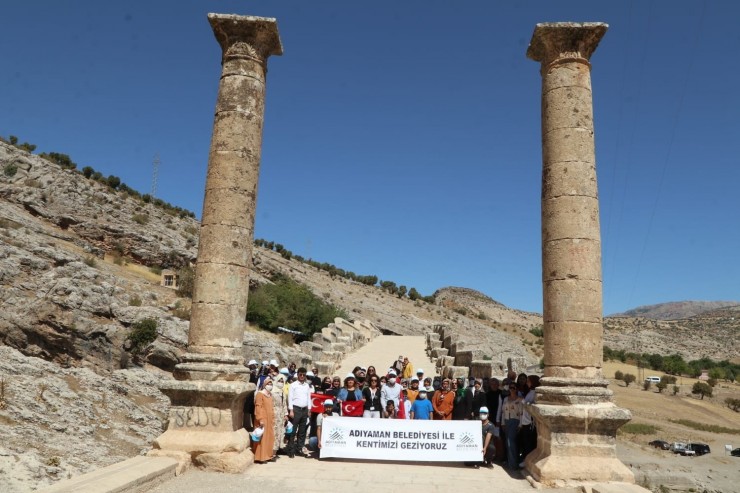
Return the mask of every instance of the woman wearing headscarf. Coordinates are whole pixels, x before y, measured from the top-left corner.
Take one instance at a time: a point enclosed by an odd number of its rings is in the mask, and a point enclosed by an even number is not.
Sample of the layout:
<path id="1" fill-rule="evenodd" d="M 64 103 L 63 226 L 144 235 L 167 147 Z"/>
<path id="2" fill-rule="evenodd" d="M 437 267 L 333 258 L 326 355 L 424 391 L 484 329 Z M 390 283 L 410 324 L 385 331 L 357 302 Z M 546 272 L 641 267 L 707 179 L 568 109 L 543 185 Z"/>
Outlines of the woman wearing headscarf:
<path id="1" fill-rule="evenodd" d="M 256 442 L 252 442 L 252 449 L 256 463 L 265 463 L 274 460 L 273 448 L 275 441 L 274 423 L 275 419 L 275 413 L 272 400 L 273 382 L 270 377 L 266 377 L 262 383 L 260 390 L 255 395 L 255 428 L 262 428 L 262 436 L 260 440 Z"/>
<path id="2" fill-rule="evenodd" d="M 441 384 L 441 388 L 434 393 L 432 400 L 432 404 L 434 412 L 433 417 L 434 420 L 451 420 L 455 397 L 455 393 L 450 390 L 450 379 L 444 379 Z"/>
<path id="3" fill-rule="evenodd" d="M 274 416 L 274 423 L 273 427 L 275 436 L 274 447 L 273 449 L 275 456 L 282 447 L 285 435 L 285 425 L 287 421 L 287 410 L 286 401 L 284 398 L 284 391 L 286 379 L 285 375 L 279 374 L 275 379 L 272 393 Z"/>

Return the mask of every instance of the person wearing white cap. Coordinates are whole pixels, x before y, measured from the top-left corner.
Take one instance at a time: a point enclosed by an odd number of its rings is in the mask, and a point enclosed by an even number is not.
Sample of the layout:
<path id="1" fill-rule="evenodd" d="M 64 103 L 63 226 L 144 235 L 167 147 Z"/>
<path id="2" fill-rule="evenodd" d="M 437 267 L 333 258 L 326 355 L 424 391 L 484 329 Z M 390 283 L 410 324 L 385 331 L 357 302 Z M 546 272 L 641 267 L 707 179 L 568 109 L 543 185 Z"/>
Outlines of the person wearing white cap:
<path id="1" fill-rule="evenodd" d="M 269 363 L 270 366 L 275 368 L 277 371 L 278 365 L 278 361 L 275 359 L 271 359 Z"/>
<path id="2" fill-rule="evenodd" d="M 383 385 L 381 389 L 381 404 L 383 409 L 385 409 L 388 401 L 393 400 L 397 410 L 399 406 L 401 390 L 401 386 L 397 384 L 396 379 L 397 375 L 395 371 L 391 370 L 388 374 L 388 378 L 386 384 Z"/>
<path id="3" fill-rule="evenodd" d="M 318 448 L 321 449 L 321 436 L 323 421 L 324 417 L 331 416 L 333 415 L 333 409 L 334 403 L 332 399 L 326 399 L 324 402 L 324 409 L 323 413 L 318 415 L 316 419 L 316 436 L 318 443 Z"/>
<path id="4" fill-rule="evenodd" d="M 247 363 L 247 367 L 250 371 L 249 381 L 250 383 L 254 383 L 256 384 L 258 380 L 257 377 L 257 366 L 258 364 L 256 360 L 252 359 Z"/>
<path id="5" fill-rule="evenodd" d="M 482 423 L 483 453 L 483 465 L 492 469 L 496 452 L 493 439 L 496 431 L 496 427 L 489 419 L 489 409 L 485 406 L 481 406 L 479 412 L 479 417 Z"/>
<path id="6" fill-rule="evenodd" d="M 418 378 L 419 382 L 423 382 L 424 378 L 424 371 L 422 368 L 418 368 L 416 371 L 416 377 Z"/>

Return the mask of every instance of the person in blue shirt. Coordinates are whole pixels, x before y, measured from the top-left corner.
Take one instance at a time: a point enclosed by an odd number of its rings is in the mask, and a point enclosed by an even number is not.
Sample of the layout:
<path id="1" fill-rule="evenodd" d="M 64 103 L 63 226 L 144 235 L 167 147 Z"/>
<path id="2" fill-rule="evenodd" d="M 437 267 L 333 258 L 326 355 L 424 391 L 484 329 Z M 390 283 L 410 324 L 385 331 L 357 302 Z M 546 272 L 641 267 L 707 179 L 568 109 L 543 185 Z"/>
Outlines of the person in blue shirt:
<path id="1" fill-rule="evenodd" d="M 410 414 L 410 419 L 431 420 L 433 415 L 433 408 L 431 402 L 427 398 L 427 394 L 426 389 L 420 387 L 418 396 L 411 407 Z"/>

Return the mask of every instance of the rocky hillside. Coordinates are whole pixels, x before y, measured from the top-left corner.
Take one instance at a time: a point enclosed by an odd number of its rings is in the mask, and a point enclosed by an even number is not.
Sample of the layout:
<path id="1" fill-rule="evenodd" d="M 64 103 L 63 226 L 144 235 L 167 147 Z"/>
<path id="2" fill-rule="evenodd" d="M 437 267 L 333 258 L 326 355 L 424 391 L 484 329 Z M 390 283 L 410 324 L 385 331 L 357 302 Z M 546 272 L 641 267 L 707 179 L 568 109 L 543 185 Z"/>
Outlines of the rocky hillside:
<path id="1" fill-rule="evenodd" d="M 0 141 L 0 432 L 6 439 L 0 449 L 0 491 L 19 492 L 138 453 L 159 433 L 167 403 L 156 387 L 178 361 L 185 348 L 189 326 L 189 299 L 179 298 L 175 291 L 159 286 L 158 268 L 186 265 L 196 256 L 198 223 L 194 219 L 117 190 Z M 420 335 L 434 325 L 448 325 L 491 360 L 504 361 L 508 356 L 525 364 L 537 363 L 542 355 L 542 339 L 529 332 L 542 324 L 541 316 L 507 307 L 472 289 L 449 287 L 436 291 L 434 303 L 395 296 L 380 288 L 338 277 L 293 258 L 287 259 L 271 249 L 254 248 L 252 282 L 263 283 L 278 271 L 307 286 L 317 295 L 343 308 L 352 318 L 367 319 L 388 334 Z M 692 325 L 634 319 L 610 319 L 606 325 L 607 345 L 632 349 L 636 341 L 648 341 L 667 355 L 678 350 L 720 358 L 737 355 L 737 328 L 729 308 L 710 319 L 690 319 Z M 290 361 L 301 357 L 299 347 L 245 324 L 244 357 Z M 134 326 L 146 318 L 157 321 L 157 339 L 138 349 L 129 340 Z"/>
<path id="2" fill-rule="evenodd" d="M 732 306 L 740 307 L 740 301 L 680 301 L 678 302 L 671 302 L 652 305 L 641 306 L 621 313 L 610 315 L 613 317 L 637 317 L 656 320 L 677 320 L 689 318 L 719 309 Z"/>

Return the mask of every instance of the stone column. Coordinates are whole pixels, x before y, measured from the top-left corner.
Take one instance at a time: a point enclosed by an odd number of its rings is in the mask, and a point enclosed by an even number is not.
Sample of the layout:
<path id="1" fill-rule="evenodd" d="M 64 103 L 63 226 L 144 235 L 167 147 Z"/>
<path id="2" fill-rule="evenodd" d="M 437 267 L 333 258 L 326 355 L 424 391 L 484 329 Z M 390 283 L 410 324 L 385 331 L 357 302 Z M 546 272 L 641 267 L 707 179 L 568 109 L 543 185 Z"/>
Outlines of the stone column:
<path id="1" fill-rule="evenodd" d="M 244 401 L 254 385 L 248 383 L 248 373 L 241 355 L 246 313 L 263 125 L 266 66 L 268 56 L 283 54 L 275 19 L 247 16 L 209 14 L 208 19 L 222 50 L 222 67 L 209 158 L 194 284 L 188 350 L 174 370 L 175 380 L 162 385 L 161 389 L 171 400 L 168 430 L 156 440 L 151 455 L 166 455 L 178 458 L 186 466 L 190 461 L 204 468 L 229 472 L 241 472 L 252 462 L 248 434 L 242 427 Z"/>
<path id="2" fill-rule="evenodd" d="M 561 484 L 567 482 L 614 481 L 635 482 L 630 470 L 615 457 L 616 430 L 631 418 L 629 411 L 615 407 L 601 370 L 603 345 L 601 253 L 598 199 L 595 162 L 590 58 L 608 27 L 602 23 L 538 23 L 527 51 L 528 58 L 541 62 L 542 90 L 542 139 L 543 143 L 542 212 L 543 311 L 545 347 L 543 385 L 537 391 L 537 403 L 531 410 L 538 427 L 538 448 L 525 459 L 526 467 L 537 480 L 546 484 Z"/>

